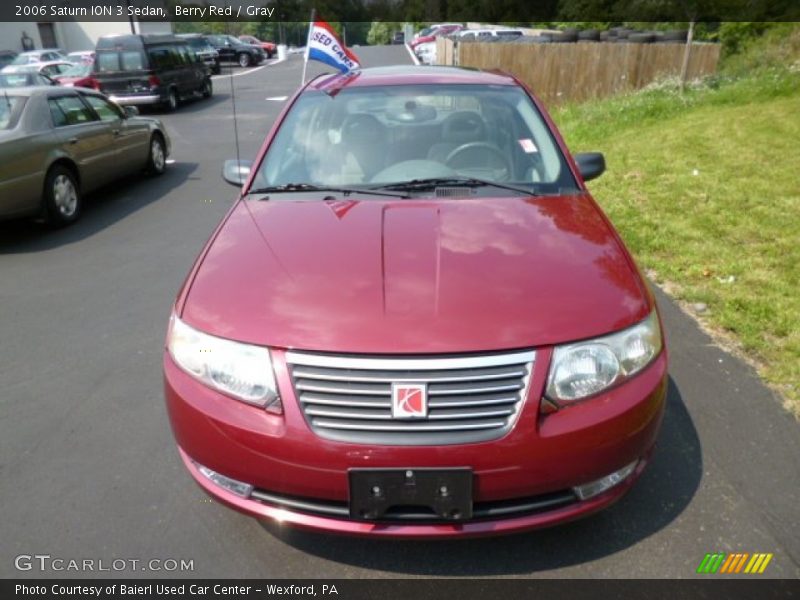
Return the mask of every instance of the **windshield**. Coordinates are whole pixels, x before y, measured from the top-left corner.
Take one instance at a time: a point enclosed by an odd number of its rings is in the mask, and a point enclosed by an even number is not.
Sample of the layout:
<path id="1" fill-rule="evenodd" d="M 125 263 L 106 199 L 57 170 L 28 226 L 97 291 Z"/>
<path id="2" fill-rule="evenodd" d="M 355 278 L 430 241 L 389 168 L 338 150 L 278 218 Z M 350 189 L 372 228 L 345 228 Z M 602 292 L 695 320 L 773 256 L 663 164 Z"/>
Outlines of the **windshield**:
<path id="1" fill-rule="evenodd" d="M 37 57 L 31 55 L 27 55 L 21 54 L 16 57 L 10 64 L 15 65 L 25 65 L 37 61 Z"/>
<path id="2" fill-rule="evenodd" d="M 209 42 L 202 38 L 188 38 L 187 40 L 190 46 L 197 52 L 210 52 L 214 50 L 214 49 Z"/>
<path id="3" fill-rule="evenodd" d="M 546 123 L 526 93 L 516 86 L 448 85 L 427 85 L 348 88 L 333 94 L 316 91 L 304 93 L 289 112 L 259 168 L 253 187 L 264 188 L 302 183 L 318 186 L 340 186 L 377 187 L 423 179 L 474 178 L 490 182 L 512 184 L 534 192 L 547 193 L 578 189 Z"/>
<path id="4" fill-rule="evenodd" d="M 85 63 L 83 64 L 76 64 L 64 71 L 60 76 L 65 77 L 85 77 L 91 72 L 92 68 L 92 63 Z"/>

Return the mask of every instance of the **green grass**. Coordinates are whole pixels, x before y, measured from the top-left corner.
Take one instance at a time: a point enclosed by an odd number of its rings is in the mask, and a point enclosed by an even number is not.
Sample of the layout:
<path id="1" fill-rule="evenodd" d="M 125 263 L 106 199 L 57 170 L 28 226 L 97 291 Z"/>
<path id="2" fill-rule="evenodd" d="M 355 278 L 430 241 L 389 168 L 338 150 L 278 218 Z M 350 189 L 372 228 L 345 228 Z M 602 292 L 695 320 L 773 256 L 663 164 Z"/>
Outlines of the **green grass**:
<path id="1" fill-rule="evenodd" d="M 593 195 L 612 220 L 642 268 L 653 272 L 680 300 L 709 306 L 699 318 L 710 330 L 733 344 L 753 361 L 762 377 L 783 395 L 788 409 L 800 417 L 800 72 L 795 68 L 769 68 L 742 79 L 720 78 L 692 88 L 681 96 L 673 82 L 640 93 L 557 109 L 553 116 L 572 151 L 604 151 L 609 169 L 601 178 L 589 184 Z"/>

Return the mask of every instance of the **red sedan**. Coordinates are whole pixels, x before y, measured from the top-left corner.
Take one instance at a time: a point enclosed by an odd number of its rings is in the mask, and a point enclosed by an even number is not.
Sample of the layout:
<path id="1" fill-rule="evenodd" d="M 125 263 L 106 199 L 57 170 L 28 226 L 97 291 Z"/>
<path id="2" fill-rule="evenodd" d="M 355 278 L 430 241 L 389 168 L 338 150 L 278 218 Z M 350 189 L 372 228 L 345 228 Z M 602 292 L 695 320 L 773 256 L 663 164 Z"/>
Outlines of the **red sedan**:
<path id="1" fill-rule="evenodd" d="M 390 67 L 316 78 L 290 100 L 253 163 L 227 161 L 223 176 L 239 188 L 239 197 L 197 259 L 173 307 L 163 360 L 166 403 L 180 454 L 190 474 L 211 497 L 246 514 L 317 531 L 406 538 L 471 536 L 522 531 L 582 517 L 612 504 L 629 489 L 648 463 L 662 421 L 667 387 L 667 355 L 654 298 L 616 232 L 584 185 L 606 168 L 601 154 L 570 154 L 541 103 L 515 77 L 446 67 Z"/>
<path id="2" fill-rule="evenodd" d="M 93 76 L 93 61 L 83 61 L 74 65 L 59 75 L 53 78 L 61 85 L 69 86 L 90 88 L 100 90 L 99 82 Z"/>
<path id="3" fill-rule="evenodd" d="M 428 35 L 418 37 L 410 42 L 409 43 L 410 48 L 413 50 L 421 44 L 435 41 L 436 37 L 448 35 L 459 32 L 465 28 L 460 25 L 444 25 L 437 28 Z"/>
<path id="4" fill-rule="evenodd" d="M 275 43 L 260 40 L 254 36 L 248 35 L 240 35 L 239 40 L 247 44 L 257 46 L 261 48 L 269 59 L 275 55 L 277 51 L 277 47 Z"/>

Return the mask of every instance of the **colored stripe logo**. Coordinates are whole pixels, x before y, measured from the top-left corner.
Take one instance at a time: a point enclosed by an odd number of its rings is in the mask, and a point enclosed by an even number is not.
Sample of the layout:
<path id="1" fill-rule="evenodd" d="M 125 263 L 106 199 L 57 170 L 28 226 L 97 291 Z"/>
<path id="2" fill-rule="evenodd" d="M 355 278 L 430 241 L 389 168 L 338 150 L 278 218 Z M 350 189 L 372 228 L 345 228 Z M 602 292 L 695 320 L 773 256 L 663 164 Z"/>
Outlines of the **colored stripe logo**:
<path id="1" fill-rule="evenodd" d="M 773 557 L 772 553 L 710 553 L 705 555 L 696 572 L 700 574 L 762 574 Z"/>

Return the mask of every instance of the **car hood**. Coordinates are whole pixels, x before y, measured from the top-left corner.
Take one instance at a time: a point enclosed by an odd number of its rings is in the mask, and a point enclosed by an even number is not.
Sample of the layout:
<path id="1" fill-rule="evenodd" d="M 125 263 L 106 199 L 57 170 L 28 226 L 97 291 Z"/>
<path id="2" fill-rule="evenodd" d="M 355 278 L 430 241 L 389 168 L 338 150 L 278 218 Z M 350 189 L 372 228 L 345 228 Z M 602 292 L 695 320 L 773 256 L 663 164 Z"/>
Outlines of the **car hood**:
<path id="1" fill-rule="evenodd" d="M 433 200 L 241 201 L 234 208 L 205 253 L 186 294 L 181 316 L 189 325 L 218 336 L 277 347 L 352 353 L 441 353 L 511 349 L 565 342 L 605 334 L 637 322 L 648 314 L 651 301 L 635 267 L 605 218 L 588 195 L 553 197 L 515 197 Z"/>

